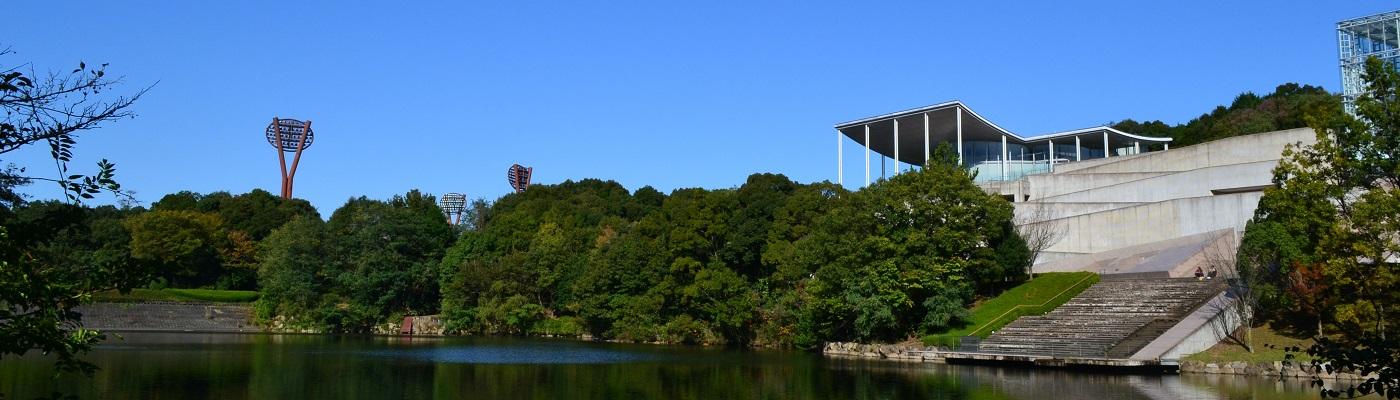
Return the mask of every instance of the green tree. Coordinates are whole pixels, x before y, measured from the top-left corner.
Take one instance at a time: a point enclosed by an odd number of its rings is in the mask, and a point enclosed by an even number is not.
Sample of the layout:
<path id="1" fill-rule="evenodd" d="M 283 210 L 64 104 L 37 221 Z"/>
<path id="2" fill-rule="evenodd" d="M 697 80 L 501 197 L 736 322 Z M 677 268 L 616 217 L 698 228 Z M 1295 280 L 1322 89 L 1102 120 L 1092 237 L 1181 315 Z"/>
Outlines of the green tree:
<path id="1" fill-rule="evenodd" d="M 1290 149 L 1274 171 L 1276 188 L 1267 189 L 1241 246 L 1241 272 L 1257 271 L 1261 274 L 1287 274 L 1294 291 L 1280 291 L 1280 297 L 1292 302 L 1297 310 L 1330 305 L 1333 322 L 1341 326 L 1339 338 L 1319 337 L 1309 352 L 1315 357 L 1314 365 L 1326 365 L 1329 370 L 1355 368 L 1364 374 L 1373 373 L 1377 376 L 1346 390 L 1321 390 L 1326 397 L 1375 392 L 1392 398 L 1400 397 L 1400 375 L 1394 367 L 1400 348 L 1390 326 L 1397 313 L 1393 305 L 1400 299 L 1397 265 L 1400 261 L 1400 167 L 1400 75 L 1395 66 L 1373 57 L 1367 60 L 1363 76 L 1368 90 L 1356 99 L 1356 117 L 1340 112 L 1336 105 L 1309 117 L 1309 124 L 1317 133 L 1316 144 Z M 1321 265 L 1321 273 L 1311 270 Z"/>
<path id="2" fill-rule="evenodd" d="M 121 80 L 106 76 L 105 65 L 94 68 L 80 64 L 68 74 L 50 74 L 48 78 L 37 79 L 22 71 L 19 64 L 0 67 L 0 108 L 4 111 L 0 121 L 0 156 L 37 144 L 47 144 L 56 169 L 53 178 L 31 175 L 26 166 L 9 165 L 0 170 L 0 209 L 14 208 L 24 201 L 16 188 L 37 180 L 57 183 L 70 201 L 77 202 L 104 191 L 120 193 L 121 187 L 115 180 L 115 165 L 104 159 L 97 163 L 97 173 L 84 175 L 69 170 L 79 134 L 132 115 L 130 109 L 145 90 L 128 97 L 108 97 Z M 77 358 L 104 337 L 101 333 L 80 327 L 75 307 L 90 300 L 93 293 L 114 289 L 126 290 L 143 282 L 146 275 L 128 263 L 107 263 L 113 259 L 108 253 L 76 265 L 37 258 L 36 254 L 45 252 L 10 240 L 6 228 L 0 227 L 0 357 L 25 354 L 33 349 L 55 357 L 59 371 L 81 371 L 90 373 L 95 367 Z M 99 230 L 105 239 L 109 231 Z M 0 56 L 8 55 L 9 51 L 0 51 Z"/>
<path id="3" fill-rule="evenodd" d="M 443 217 L 432 196 L 414 190 L 402 196 L 396 196 L 388 201 L 378 201 L 361 198 L 353 199 L 334 212 L 326 225 L 332 269 L 326 273 L 334 278 L 336 288 L 327 303 L 335 306 L 325 321 L 333 330 L 363 332 L 394 315 L 437 313 L 439 305 L 437 267 L 453 237 L 453 230 Z"/>
<path id="4" fill-rule="evenodd" d="M 938 315 L 951 295 L 960 306 L 970 302 L 971 287 L 993 289 L 1004 280 L 1019 275 L 1020 264 L 1001 264 L 996 252 L 1005 241 L 1014 241 L 1015 232 L 1011 229 L 1012 205 L 983 191 L 973 183 L 970 172 L 956 165 L 955 156 L 943 147 L 922 170 L 898 175 L 852 195 L 823 219 L 819 231 L 798 243 L 807 248 L 803 259 L 816 264 L 814 279 L 807 287 L 813 297 L 806 307 L 808 329 L 814 330 L 810 336 L 827 340 L 891 340 L 914 334 L 925 318 L 950 322 L 953 318 Z M 930 303 L 929 297 L 942 297 Z M 929 305 L 938 308 L 931 314 Z"/>
<path id="5" fill-rule="evenodd" d="M 260 320 L 269 321 L 279 316 L 290 318 L 289 325 L 307 328 L 316 327 L 315 313 L 321 302 L 320 296 L 331 289 L 325 266 L 331 258 L 328 253 L 325 223 L 318 218 L 301 216 L 275 230 L 259 244 L 257 257 L 259 262 L 257 273 L 261 294 L 256 306 L 257 316 Z"/>
<path id="6" fill-rule="evenodd" d="M 1218 106 L 1211 111 L 1183 124 L 1170 126 L 1160 121 L 1141 122 L 1129 119 L 1109 124 L 1116 129 L 1153 136 L 1164 136 L 1173 138 L 1172 146 L 1179 147 L 1230 137 L 1264 132 L 1307 127 L 1306 116 L 1334 106 L 1340 98 L 1320 87 L 1287 83 L 1275 88 L 1274 92 L 1261 96 L 1248 91 L 1239 95 L 1227 106 Z"/>
<path id="7" fill-rule="evenodd" d="M 152 210 L 179 211 L 197 211 L 217 214 L 222 218 L 229 229 L 245 232 L 254 241 L 261 240 L 277 228 L 297 217 L 302 216 L 321 217 L 316 209 L 306 200 L 298 199 L 283 199 L 261 189 L 255 189 L 250 192 L 234 196 L 226 192 L 216 192 L 205 195 L 189 191 L 183 191 L 166 195 L 152 205 Z"/>
<path id="8" fill-rule="evenodd" d="M 229 240 L 221 218 L 216 215 L 194 211 L 166 211 L 158 210 L 132 216 L 125 221 L 125 225 L 131 236 L 131 259 L 151 264 L 161 277 L 180 287 L 197 287 L 213 283 L 223 271 L 221 252 L 229 246 Z"/>

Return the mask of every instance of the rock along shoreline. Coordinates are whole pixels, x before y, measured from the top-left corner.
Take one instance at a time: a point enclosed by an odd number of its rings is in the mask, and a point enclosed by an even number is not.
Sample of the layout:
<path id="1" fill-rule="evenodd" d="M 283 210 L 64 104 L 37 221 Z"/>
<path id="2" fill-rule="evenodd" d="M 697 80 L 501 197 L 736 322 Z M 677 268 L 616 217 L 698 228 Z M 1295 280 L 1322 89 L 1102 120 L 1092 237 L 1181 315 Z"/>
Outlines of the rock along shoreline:
<path id="1" fill-rule="evenodd" d="M 1331 381 L 1361 381 L 1373 376 L 1363 376 L 1355 373 L 1343 371 L 1329 373 L 1306 362 L 1294 362 L 1286 364 L 1282 362 L 1262 362 L 1258 363 L 1242 362 L 1209 363 L 1198 361 L 1181 361 L 1177 371 L 1182 374 L 1204 374 L 1253 376 L 1275 378 L 1288 378 L 1305 379 L 1318 378 Z M 937 363 L 936 359 L 930 359 L 923 356 L 923 352 L 940 351 L 937 347 L 906 344 L 873 344 L 846 342 L 829 342 L 822 346 L 823 356 L 887 360 L 906 362 L 926 362 Z"/>

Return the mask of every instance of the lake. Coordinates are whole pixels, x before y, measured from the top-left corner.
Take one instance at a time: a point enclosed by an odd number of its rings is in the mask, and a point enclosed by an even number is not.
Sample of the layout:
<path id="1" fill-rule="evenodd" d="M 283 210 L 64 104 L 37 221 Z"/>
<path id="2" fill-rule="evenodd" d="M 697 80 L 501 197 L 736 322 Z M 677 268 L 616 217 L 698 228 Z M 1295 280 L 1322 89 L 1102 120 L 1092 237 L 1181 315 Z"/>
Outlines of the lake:
<path id="1" fill-rule="evenodd" d="M 597 343 L 566 340 L 528 339 L 206 334 L 124 333 L 120 340 L 109 340 L 85 358 L 102 368 L 93 377 L 67 376 L 54 378 L 50 359 L 33 355 L 0 361 L 0 391 L 9 399 L 27 399 L 56 392 L 86 398 L 135 399 L 308 399 L 457 399 L 1050 399 L 1317 399 L 1317 394 L 1303 381 L 1228 376 L 1124 375 L 1017 368 L 904 363 L 866 360 L 830 359 L 804 352 L 739 350 L 695 347 Z"/>

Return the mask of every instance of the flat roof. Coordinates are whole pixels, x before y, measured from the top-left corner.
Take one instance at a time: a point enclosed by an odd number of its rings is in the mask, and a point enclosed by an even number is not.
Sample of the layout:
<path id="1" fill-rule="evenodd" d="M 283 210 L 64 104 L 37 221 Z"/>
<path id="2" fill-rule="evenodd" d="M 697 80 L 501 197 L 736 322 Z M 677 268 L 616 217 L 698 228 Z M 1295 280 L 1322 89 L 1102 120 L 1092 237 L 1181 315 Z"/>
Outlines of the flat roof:
<path id="1" fill-rule="evenodd" d="M 960 127 L 964 141 L 1000 141 L 1003 136 L 1010 142 L 1025 144 L 1051 141 L 1056 139 L 1095 136 L 1098 140 L 1081 140 L 1081 147 L 1103 149 L 1103 137 L 1108 136 L 1108 148 L 1128 147 L 1136 143 L 1150 144 L 1171 142 L 1172 138 L 1144 136 L 1125 132 L 1106 126 L 1098 126 L 1052 133 L 1030 137 L 1021 136 L 997 125 L 957 100 L 951 101 L 838 123 L 834 126 L 839 132 L 864 146 L 867 129 L 870 137 L 869 148 L 894 159 L 895 129 L 899 128 L 898 147 L 909 150 L 900 152 L 899 161 L 912 164 L 922 164 L 924 139 L 927 135 L 930 153 L 940 143 L 955 142 Z"/>

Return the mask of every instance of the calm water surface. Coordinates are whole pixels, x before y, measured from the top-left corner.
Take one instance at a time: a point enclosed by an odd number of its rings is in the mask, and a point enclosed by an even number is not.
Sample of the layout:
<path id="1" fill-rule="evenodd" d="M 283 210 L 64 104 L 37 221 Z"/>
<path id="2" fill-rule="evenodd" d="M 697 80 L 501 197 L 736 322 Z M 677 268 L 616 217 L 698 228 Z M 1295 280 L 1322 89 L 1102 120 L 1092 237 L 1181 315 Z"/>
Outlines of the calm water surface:
<path id="1" fill-rule="evenodd" d="M 172 334 L 128 333 L 99 347 L 86 358 L 102 369 L 92 378 L 66 376 L 54 378 L 49 359 L 33 356 L 0 360 L 0 390 L 10 399 L 32 398 L 57 392 L 86 398 L 135 399 L 307 399 L 459 399 L 994 399 L 1317 399 L 1305 381 L 1216 376 L 1170 376 L 1120 375 L 1029 369 L 883 362 L 863 360 L 835 360 L 800 352 L 748 351 L 667 346 L 606 344 L 559 340 L 519 339 L 350 337 L 287 335 Z"/>

